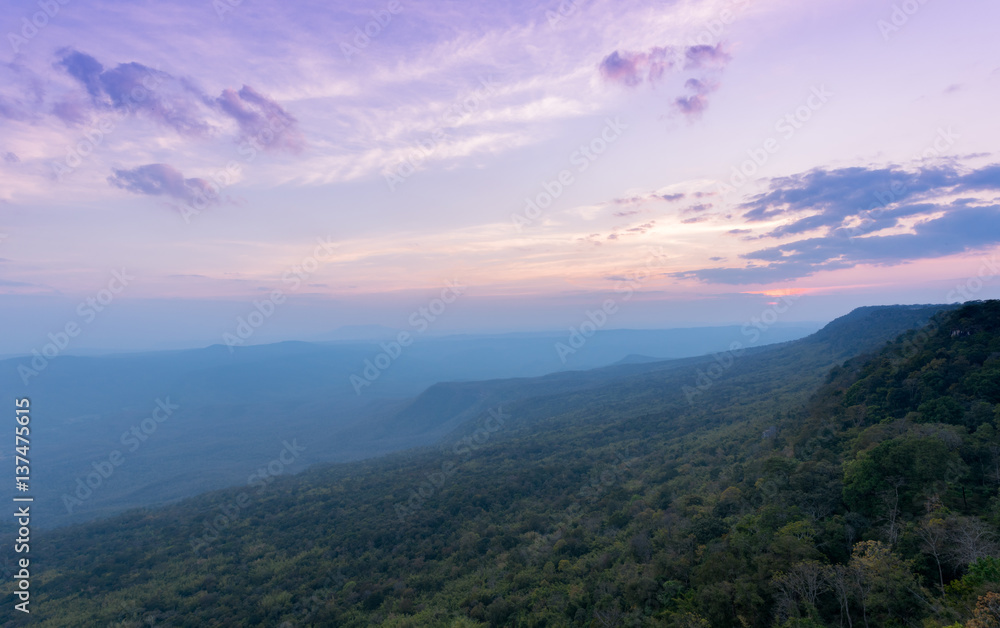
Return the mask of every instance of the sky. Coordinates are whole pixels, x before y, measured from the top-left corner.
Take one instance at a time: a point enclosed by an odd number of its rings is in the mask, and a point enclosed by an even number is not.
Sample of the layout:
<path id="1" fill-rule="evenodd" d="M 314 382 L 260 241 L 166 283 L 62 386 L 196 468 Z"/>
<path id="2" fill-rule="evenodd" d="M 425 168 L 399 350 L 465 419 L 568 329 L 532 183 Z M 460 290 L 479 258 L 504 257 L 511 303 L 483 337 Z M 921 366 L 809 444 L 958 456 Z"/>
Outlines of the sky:
<path id="1" fill-rule="evenodd" d="M 861 305 L 950 302 L 1000 297 L 1000 121 L 995 114 L 1000 88 L 1000 49 L 994 40 L 1000 5 L 988 0 L 735 0 L 507 2 L 392 1 L 279 3 L 251 0 L 180 2 L 0 1 L 0 326 L 0 354 L 29 353 L 71 327 L 70 351 L 92 349 L 137 350 L 211 345 L 254 316 L 246 343 L 327 338 L 340 327 L 376 325 L 413 330 L 415 319 L 432 334 L 572 329 L 605 307 L 607 329 L 744 324 L 772 309 L 779 324 L 829 320 Z"/>

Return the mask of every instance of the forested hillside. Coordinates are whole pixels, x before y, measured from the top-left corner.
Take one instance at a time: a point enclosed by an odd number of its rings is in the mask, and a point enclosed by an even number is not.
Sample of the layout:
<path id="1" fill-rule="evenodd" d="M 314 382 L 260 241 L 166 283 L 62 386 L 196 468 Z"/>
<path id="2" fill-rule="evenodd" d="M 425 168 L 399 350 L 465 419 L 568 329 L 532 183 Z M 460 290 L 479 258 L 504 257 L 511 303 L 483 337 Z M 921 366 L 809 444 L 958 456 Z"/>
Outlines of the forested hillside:
<path id="1" fill-rule="evenodd" d="M 531 397 L 484 397 L 508 402 L 476 415 L 436 448 L 364 462 L 320 468 L 267 483 L 208 494 L 164 509 L 132 512 L 117 518 L 48 533 L 32 551 L 46 558 L 36 576 L 38 618 L 47 626 L 548 626 L 795 627 L 836 626 L 1000 626 L 1000 560 L 996 555 L 1000 517 L 1000 301 L 950 308 L 864 308 L 805 339 L 765 350 L 680 362 L 566 391 L 537 389 Z"/>

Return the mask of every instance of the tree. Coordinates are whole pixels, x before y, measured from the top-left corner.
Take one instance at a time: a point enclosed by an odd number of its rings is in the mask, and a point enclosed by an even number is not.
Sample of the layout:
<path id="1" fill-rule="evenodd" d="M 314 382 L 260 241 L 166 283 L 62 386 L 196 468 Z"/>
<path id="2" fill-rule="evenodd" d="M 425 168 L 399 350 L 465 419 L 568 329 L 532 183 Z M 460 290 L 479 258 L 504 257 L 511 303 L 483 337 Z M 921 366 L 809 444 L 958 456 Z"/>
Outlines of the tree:
<path id="1" fill-rule="evenodd" d="M 828 587 L 826 580 L 826 570 L 822 564 L 816 561 L 802 561 L 793 566 L 787 573 L 780 573 L 772 579 L 773 586 L 778 590 L 777 603 L 777 612 L 780 619 L 798 618 L 803 615 L 810 616 L 815 613 L 817 599 L 821 592 Z M 805 613 L 802 612 L 800 606 L 805 606 Z"/>
<path id="2" fill-rule="evenodd" d="M 825 576 L 838 601 L 841 615 L 841 625 L 846 618 L 849 628 L 853 628 L 853 622 L 851 616 L 851 612 L 850 603 L 854 596 L 855 589 L 851 569 L 844 565 L 835 565 L 827 568 Z"/>
<path id="3" fill-rule="evenodd" d="M 994 592 L 990 592 L 979 598 L 973 615 L 973 619 L 967 624 L 967 628 L 1000 628 L 1000 595 Z"/>
<path id="4" fill-rule="evenodd" d="M 936 436 L 903 435 L 883 441 L 869 450 L 862 452 L 845 467 L 844 498 L 848 504 L 870 515 L 884 514 L 884 508 L 879 498 L 885 491 L 898 492 L 899 508 L 905 513 L 913 510 L 915 499 L 925 492 L 941 492 L 946 479 L 950 477 L 949 470 L 962 467 L 963 463 L 958 453 L 952 450 L 945 441 Z"/>
<path id="5" fill-rule="evenodd" d="M 935 561 L 939 577 L 939 584 L 942 595 L 945 595 L 942 562 L 947 551 L 950 535 L 946 521 L 935 514 L 929 514 L 915 526 L 915 533 L 920 540 L 924 552 L 930 555 Z"/>
<path id="6" fill-rule="evenodd" d="M 866 627 L 870 626 L 870 621 L 875 620 L 878 626 L 905 620 L 914 614 L 915 602 L 926 602 L 909 564 L 894 554 L 886 544 L 878 541 L 864 541 L 857 544 L 848 565 L 849 575 L 853 580 L 854 590 L 862 609 L 862 617 Z"/>
<path id="7" fill-rule="evenodd" d="M 954 517 L 950 538 L 953 545 L 951 554 L 954 562 L 959 567 L 964 568 L 982 558 L 993 556 L 997 553 L 997 546 L 993 529 L 981 519 L 974 517 Z"/>

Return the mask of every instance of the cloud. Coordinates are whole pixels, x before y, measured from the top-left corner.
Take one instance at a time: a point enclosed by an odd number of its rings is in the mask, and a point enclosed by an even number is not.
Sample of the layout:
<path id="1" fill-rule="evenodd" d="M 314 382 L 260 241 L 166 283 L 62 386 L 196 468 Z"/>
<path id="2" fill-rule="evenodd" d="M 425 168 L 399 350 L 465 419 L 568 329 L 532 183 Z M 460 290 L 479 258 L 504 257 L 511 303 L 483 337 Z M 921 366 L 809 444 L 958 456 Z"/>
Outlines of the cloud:
<path id="1" fill-rule="evenodd" d="M 198 207 L 208 203 L 218 203 L 219 198 L 212 185 L 206 180 L 199 178 L 185 178 L 181 172 L 172 166 L 160 163 L 144 165 L 131 169 L 115 169 L 112 176 L 108 177 L 108 182 L 113 186 L 136 194 L 152 196 L 167 196 L 188 205 Z"/>
<path id="2" fill-rule="evenodd" d="M 708 107 L 708 100 L 707 96 L 718 88 L 718 83 L 692 78 L 685 82 L 685 88 L 695 93 L 690 96 L 682 96 L 675 99 L 674 104 L 675 110 L 691 120 L 699 118 Z"/>
<path id="3" fill-rule="evenodd" d="M 118 109 L 131 107 L 143 112 L 158 123 L 171 128 L 183 135 L 200 136 L 207 134 L 209 127 L 200 108 L 203 95 L 199 93 L 191 93 L 190 85 L 186 82 L 175 79 L 168 74 L 135 62 L 122 64 L 103 73 L 100 78 L 104 91 L 110 98 L 113 106 Z"/>
<path id="4" fill-rule="evenodd" d="M 599 65 L 600 74 L 607 81 L 634 87 L 646 82 L 655 84 L 676 68 L 682 67 L 686 70 L 722 70 L 732 58 L 720 44 L 715 46 L 698 45 L 680 49 L 670 46 L 652 48 L 646 51 L 625 51 L 615 50 L 604 58 Z"/>
<path id="5" fill-rule="evenodd" d="M 84 87 L 95 103 L 99 102 L 104 94 L 100 76 L 104 71 L 104 66 L 91 55 L 69 49 L 62 51 L 63 57 L 56 63 L 57 67 L 61 67 L 71 76 L 79 81 Z"/>
<path id="6" fill-rule="evenodd" d="M 633 232 L 637 233 L 644 234 L 655 226 L 655 221 L 650 221 L 650 222 L 633 227 L 626 230 L 628 232 Z"/>
<path id="7" fill-rule="evenodd" d="M 221 114 L 235 121 L 239 129 L 241 141 L 254 140 L 260 148 L 298 153 L 304 148 L 304 140 L 296 119 L 279 104 L 246 84 L 238 91 L 226 88 L 217 98 L 209 97 L 190 80 L 135 62 L 122 63 L 109 69 L 91 55 L 65 48 L 56 66 L 64 70 L 84 87 L 90 98 L 90 105 L 69 98 L 54 104 L 52 113 L 67 124 L 78 124 L 86 120 L 90 109 L 134 110 L 184 136 L 203 137 L 212 133 L 211 116 Z"/>
<path id="8" fill-rule="evenodd" d="M 52 114 L 69 126 L 74 126 L 82 124 L 88 120 L 90 116 L 91 108 L 85 103 L 77 99 L 71 98 L 67 98 L 55 103 L 52 108 Z"/>
<path id="9" fill-rule="evenodd" d="M 654 192 L 644 193 L 634 194 L 630 196 L 615 198 L 611 203 L 618 205 L 633 205 L 643 203 L 647 201 L 659 201 L 674 202 L 682 200 L 686 198 L 686 194 L 682 193 L 666 194 L 662 194 Z M 693 196 L 701 197 L 701 193 L 698 193 Z"/>
<path id="10" fill-rule="evenodd" d="M 607 80 L 614 82 L 620 82 L 629 86 L 633 86 L 638 85 L 641 81 L 637 68 L 638 60 L 635 56 L 628 53 L 622 55 L 618 51 L 614 51 L 603 60 L 599 67 L 601 75 Z"/>
<path id="11" fill-rule="evenodd" d="M 964 173 L 952 165 L 927 167 L 916 170 L 907 170 L 897 167 L 874 168 L 856 167 L 829 170 L 820 168 L 797 175 L 773 179 L 769 185 L 769 191 L 751 198 L 739 207 L 745 211 L 742 217 L 749 222 L 770 221 L 785 217 L 793 219 L 765 234 L 771 237 L 781 237 L 800 234 L 823 228 L 851 227 L 855 234 L 869 233 L 895 225 L 899 218 L 934 211 L 933 206 L 912 203 L 930 196 L 960 192 L 977 192 L 1000 189 L 1000 165 L 995 164 Z"/>
<path id="12" fill-rule="evenodd" d="M 201 109 L 205 96 L 192 88 L 189 82 L 172 76 L 168 73 L 134 62 L 122 63 L 109 69 L 90 55 L 71 49 L 60 50 L 61 58 L 55 65 L 62 68 L 82 85 L 90 97 L 91 106 L 98 110 L 139 111 L 156 122 L 186 136 L 204 136 L 210 128 Z M 53 107 L 53 114 L 67 124 L 79 124 L 87 118 L 83 104 L 69 100 L 62 100 Z"/>
<path id="13" fill-rule="evenodd" d="M 726 66 L 732 57 L 725 51 L 721 43 L 715 46 L 705 45 L 692 46 L 687 49 L 685 55 L 685 69 L 720 69 Z"/>
<path id="14" fill-rule="evenodd" d="M 611 82 L 617 82 L 630 87 L 634 87 L 646 81 L 654 83 L 660 80 L 674 67 L 676 54 L 672 48 L 662 47 L 655 47 L 646 52 L 614 51 L 602 60 L 599 67 L 602 77 Z"/>
<path id="15" fill-rule="evenodd" d="M 282 149 L 295 153 L 301 152 L 304 146 L 304 139 L 298 128 L 297 120 L 276 102 L 259 93 L 250 86 L 244 85 L 238 92 L 227 88 L 216 101 L 221 109 L 236 121 L 241 131 L 243 140 L 253 140 L 267 148 Z"/>
<path id="16" fill-rule="evenodd" d="M 13 164 L 20 163 L 20 159 L 15 153 L 11 152 L 6 152 L 3 156 L 3 158 L 6 163 Z"/>
<path id="17" fill-rule="evenodd" d="M 817 169 L 798 175 L 773 179 L 768 192 L 755 196 L 741 206 L 749 222 L 783 219 L 788 221 L 763 235 L 774 239 L 818 231 L 820 235 L 779 244 L 742 255 L 750 264 L 741 268 L 710 268 L 677 273 L 673 276 L 725 284 L 764 283 L 804 277 L 820 271 L 853 267 L 860 264 L 893 265 L 921 259 L 936 258 L 1000 244 L 1000 205 L 982 205 L 980 200 L 969 197 L 951 198 L 958 193 L 1000 191 L 1000 165 L 995 164 L 973 170 L 962 170 L 953 165 L 906 170 L 897 167 L 877 168 L 856 167 L 831 170 Z M 747 233 L 749 229 L 732 229 L 731 234 Z M 898 232 L 879 235 L 890 228 Z"/>

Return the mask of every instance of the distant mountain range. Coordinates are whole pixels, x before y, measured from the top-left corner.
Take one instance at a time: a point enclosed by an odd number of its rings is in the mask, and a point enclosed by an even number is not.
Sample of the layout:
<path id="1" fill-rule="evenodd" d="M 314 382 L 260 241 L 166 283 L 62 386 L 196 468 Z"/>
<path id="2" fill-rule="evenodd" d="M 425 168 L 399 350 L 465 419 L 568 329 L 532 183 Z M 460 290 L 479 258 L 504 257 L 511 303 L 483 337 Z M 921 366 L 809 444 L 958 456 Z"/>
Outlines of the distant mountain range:
<path id="1" fill-rule="evenodd" d="M 34 445 L 38 526 L 50 527 L 112 514 L 127 508 L 165 503 L 212 489 L 243 483 L 262 460 L 270 460 L 289 438 L 309 443 L 289 471 L 298 471 L 313 463 L 355 460 L 432 442 L 459 420 L 419 422 L 397 431 L 398 414 L 409 406 L 413 398 L 438 383 L 532 376 L 612 364 L 639 350 L 663 359 L 699 355 L 726 349 L 735 339 L 748 339 L 739 326 L 660 330 L 600 330 L 561 361 L 556 344 L 568 342 L 568 334 L 539 333 L 417 337 L 406 347 L 395 346 L 399 331 L 373 326 L 339 330 L 340 337 L 371 336 L 382 340 L 344 340 L 322 343 L 289 342 L 231 348 L 220 344 L 202 349 L 106 355 L 13 358 L 0 361 L 0 389 L 8 396 L 30 396 L 38 417 Z M 773 325 L 761 334 L 758 345 L 801 337 L 814 330 L 809 327 Z M 93 477 L 117 450 L 124 460 L 110 478 Z M 162 401 L 177 406 L 162 423 L 151 419 Z M 87 476 L 100 485 L 88 491 Z"/>

